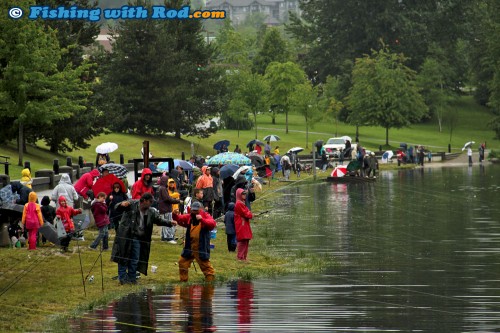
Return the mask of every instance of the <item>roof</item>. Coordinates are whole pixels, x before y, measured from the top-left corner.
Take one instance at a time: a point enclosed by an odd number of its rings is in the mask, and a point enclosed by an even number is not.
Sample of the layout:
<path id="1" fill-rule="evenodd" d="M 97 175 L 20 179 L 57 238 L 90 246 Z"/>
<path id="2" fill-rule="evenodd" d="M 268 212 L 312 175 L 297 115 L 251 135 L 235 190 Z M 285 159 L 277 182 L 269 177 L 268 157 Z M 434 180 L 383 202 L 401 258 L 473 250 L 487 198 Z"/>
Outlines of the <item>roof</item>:
<path id="1" fill-rule="evenodd" d="M 258 4 L 266 6 L 271 6 L 275 5 L 274 0 L 273 2 L 265 0 L 210 0 L 212 1 L 207 1 L 206 8 L 217 8 L 222 6 L 225 4 L 227 4 L 233 7 L 247 7 L 253 4 Z M 285 0 L 281 0 L 282 3 Z"/>

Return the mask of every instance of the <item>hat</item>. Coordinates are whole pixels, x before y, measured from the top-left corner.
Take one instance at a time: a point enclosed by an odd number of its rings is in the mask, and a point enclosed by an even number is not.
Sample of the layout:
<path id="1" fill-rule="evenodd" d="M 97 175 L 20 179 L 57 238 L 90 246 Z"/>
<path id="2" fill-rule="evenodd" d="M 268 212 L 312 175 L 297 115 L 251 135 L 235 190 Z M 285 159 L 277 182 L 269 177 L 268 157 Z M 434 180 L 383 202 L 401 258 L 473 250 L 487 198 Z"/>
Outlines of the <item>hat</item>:
<path id="1" fill-rule="evenodd" d="M 175 184 L 175 180 L 173 178 L 169 178 L 168 181 L 168 183 L 174 182 Z"/>
<path id="2" fill-rule="evenodd" d="M 197 211 L 203 208 L 202 204 L 199 202 L 193 202 L 191 206 L 191 210 L 195 210 Z"/>

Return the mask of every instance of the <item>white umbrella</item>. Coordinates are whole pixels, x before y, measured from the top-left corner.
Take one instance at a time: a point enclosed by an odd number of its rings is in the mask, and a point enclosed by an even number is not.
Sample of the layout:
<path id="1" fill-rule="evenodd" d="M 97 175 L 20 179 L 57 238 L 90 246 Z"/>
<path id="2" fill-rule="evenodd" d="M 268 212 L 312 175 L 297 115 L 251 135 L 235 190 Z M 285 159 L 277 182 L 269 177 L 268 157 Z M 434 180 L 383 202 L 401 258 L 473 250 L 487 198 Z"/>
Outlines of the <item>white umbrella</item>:
<path id="1" fill-rule="evenodd" d="M 118 145 L 115 143 L 110 142 L 106 142 L 101 144 L 96 147 L 96 153 L 103 154 L 107 154 L 113 152 L 118 149 Z"/>
<path id="2" fill-rule="evenodd" d="M 345 140 L 343 141 L 348 141 L 352 142 L 352 141 L 351 137 L 347 136 L 342 136 L 341 139 Z"/>
<path id="3" fill-rule="evenodd" d="M 467 142 L 462 149 L 462 151 L 463 151 L 474 144 L 475 142 L 473 141 L 469 141 L 471 142 Z"/>
<path id="4" fill-rule="evenodd" d="M 236 179 L 237 179 L 241 172 L 242 173 L 244 174 L 250 169 L 252 168 L 249 166 L 243 166 L 241 167 L 237 170 L 236 171 L 233 175 L 233 178 Z"/>
<path id="5" fill-rule="evenodd" d="M 303 151 L 305 149 L 301 147 L 294 147 L 290 149 L 289 148 L 288 153 L 298 153 Z"/>
<path id="6" fill-rule="evenodd" d="M 381 161 L 384 163 L 387 163 L 394 155 L 393 151 L 387 151 L 383 153 Z"/>

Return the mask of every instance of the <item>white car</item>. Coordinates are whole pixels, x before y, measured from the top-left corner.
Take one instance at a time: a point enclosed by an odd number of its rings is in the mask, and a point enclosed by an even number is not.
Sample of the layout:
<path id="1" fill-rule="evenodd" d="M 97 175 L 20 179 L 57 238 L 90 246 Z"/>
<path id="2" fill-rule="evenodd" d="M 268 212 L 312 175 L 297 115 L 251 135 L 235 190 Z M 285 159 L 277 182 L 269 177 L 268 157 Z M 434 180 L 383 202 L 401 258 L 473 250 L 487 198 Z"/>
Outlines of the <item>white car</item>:
<path id="1" fill-rule="evenodd" d="M 339 151 L 341 147 L 344 152 L 345 148 L 345 142 L 350 138 L 346 137 L 336 137 L 334 138 L 329 138 L 325 144 L 324 145 L 325 150 L 327 154 L 331 155 L 336 158 L 340 157 L 339 156 Z M 357 145 L 351 142 L 351 147 L 352 149 L 356 149 Z"/>

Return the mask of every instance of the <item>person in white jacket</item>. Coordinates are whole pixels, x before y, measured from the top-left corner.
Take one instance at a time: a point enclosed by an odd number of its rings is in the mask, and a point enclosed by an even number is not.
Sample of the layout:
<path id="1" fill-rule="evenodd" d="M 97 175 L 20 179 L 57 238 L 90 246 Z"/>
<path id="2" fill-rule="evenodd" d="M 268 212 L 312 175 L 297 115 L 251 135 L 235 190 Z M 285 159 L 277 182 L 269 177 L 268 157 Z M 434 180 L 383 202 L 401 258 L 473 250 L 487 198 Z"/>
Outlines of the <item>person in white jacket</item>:
<path id="1" fill-rule="evenodd" d="M 78 198 L 78 194 L 75 189 L 68 174 L 64 173 L 61 176 L 59 183 L 53 190 L 51 196 L 51 200 L 56 203 L 56 208 L 60 207 L 59 206 L 58 199 L 61 195 L 66 198 L 66 202 L 68 206 L 74 207 L 74 203 Z"/>

